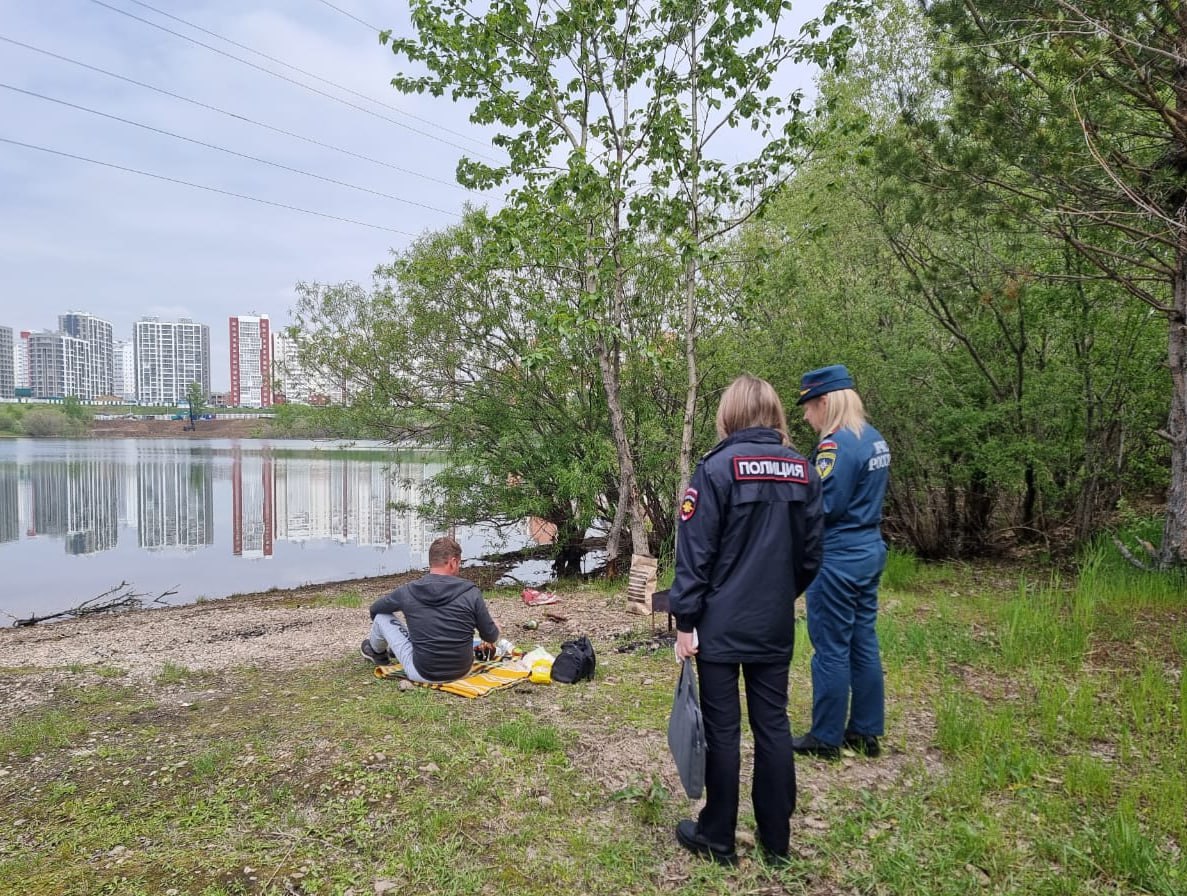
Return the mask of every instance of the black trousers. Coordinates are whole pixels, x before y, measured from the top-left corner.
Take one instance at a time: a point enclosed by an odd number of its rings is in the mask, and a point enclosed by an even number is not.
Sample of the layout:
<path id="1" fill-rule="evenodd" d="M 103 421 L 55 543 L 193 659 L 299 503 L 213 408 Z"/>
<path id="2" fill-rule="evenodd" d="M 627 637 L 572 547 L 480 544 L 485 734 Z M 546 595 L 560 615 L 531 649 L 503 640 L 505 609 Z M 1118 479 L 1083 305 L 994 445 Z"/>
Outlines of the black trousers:
<path id="1" fill-rule="evenodd" d="M 706 801 L 699 817 L 699 832 L 713 844 L 728 848 L 734 847 L 739 801 L 741 754 L 741 714 L 738 684 L 740 670 L 745 684 L 749 722 L 755 745 L 754 771 L 751 794 L 759 837 L 768 851 L 782 855 L 789 849 L 790 817 L 796 805 L 796 779 L 787 708 L 789 663 L 714 663 L 697 660 L 701 705 L 707 744 L 706 771 Z"/>

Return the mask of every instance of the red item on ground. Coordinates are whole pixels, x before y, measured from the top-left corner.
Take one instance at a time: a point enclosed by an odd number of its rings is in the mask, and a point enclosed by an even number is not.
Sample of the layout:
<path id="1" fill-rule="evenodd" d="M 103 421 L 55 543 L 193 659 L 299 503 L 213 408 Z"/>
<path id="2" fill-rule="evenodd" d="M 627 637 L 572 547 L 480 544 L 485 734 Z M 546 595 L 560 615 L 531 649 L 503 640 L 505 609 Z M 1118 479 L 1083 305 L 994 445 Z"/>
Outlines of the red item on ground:
<path id="1" fill-rule="evenodd" d="M 559 597 L 553 593 L 549 592 L 544 592 L 529 588 L 525 588 L 522 592 L 522 597 L 524 604 L 531 607 L 549 605 L 559 602 Z"/>

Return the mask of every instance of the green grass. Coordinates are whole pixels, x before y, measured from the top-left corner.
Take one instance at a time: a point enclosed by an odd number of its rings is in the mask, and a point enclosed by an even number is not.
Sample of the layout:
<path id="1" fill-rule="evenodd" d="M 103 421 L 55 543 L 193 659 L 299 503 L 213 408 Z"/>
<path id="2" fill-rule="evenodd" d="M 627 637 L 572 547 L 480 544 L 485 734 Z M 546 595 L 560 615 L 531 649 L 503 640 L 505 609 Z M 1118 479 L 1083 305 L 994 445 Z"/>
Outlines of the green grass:
<path id="1" fill-rule="evenodd" d="M 333 606 L 354 609 L 364 606 L 364 599 L 360 591 L 351 591 L 333 595 L 328 603 Z"/>
<path id="2" fill-rule="evenodd" d="M 19 759 L 26 759 L 67 746 L 86 730 L 86 721 L 63 710 L 51 709 L 30 716 L 5 731 L 0 731 L 0 755 L 10 754 Z"/>
<path id="3" fill-rule="evenodd" d="M 616 650 L 650 637 L 645 619 L 630 637 L 598 640 L 599 677 L 580 686 L 526 686 L 473 701 L 375 679 L 354 656 L 276 676 L 250 670 L 200 675 L 173 664 L 147 685 L 96 666 L 79 668 L 35 708 L 8 711 L 0 736 L 0 895 L 176 894 L 180 896 L 337 896 L 378 892 L 426 894 L 877 894 L 1041 894 L 1081 896 L 1187 893 L 1187 683 L 1182 673 L 1187 637 L 1187 601 L 1159 581 L 1095 560 L 1084 577 L 1038 583 L 1023 574 L 925 566 L 903 558 L 884 584 L 879 626 L 888 689 L 887 753 L 881 759 L 799 763 L 800 809 L 793 821 L 793 860 L 785 870 L 768 869 L 740 842 L 743 861 L 734 871 L 692 860 L 676 846 L 670 830 L 696 807 L 684 798 L 666 750 L 665 729 L 676 672 L 669 650 Z M 810 645 L 800 620 L 789 710 L 797 733 L 811 714 Z M 739 831 L 753 833 L 748 780 L 743 781 Z M 0 684 L 36 682 L 23 670 L 0 670 Z M 190 684 L 185 707 L 155 691 Z M 593 590 L 582 599 L 612 600 Z"/>
<path id="4" fill-rule="evenodd" d="M 1079 590 L 1068 591 L 1057 580 L 1044 587 L 1032 587 L 1024 583 L 1019 587 L 1018 594 L 1003 606 L 1000 624 L 1000 659 L 1009 668 L 1021 668 L 1038 662 L 1060 664 L 1071 668 L 1082 660 L 1094 619 L 1094 597 Z"/>

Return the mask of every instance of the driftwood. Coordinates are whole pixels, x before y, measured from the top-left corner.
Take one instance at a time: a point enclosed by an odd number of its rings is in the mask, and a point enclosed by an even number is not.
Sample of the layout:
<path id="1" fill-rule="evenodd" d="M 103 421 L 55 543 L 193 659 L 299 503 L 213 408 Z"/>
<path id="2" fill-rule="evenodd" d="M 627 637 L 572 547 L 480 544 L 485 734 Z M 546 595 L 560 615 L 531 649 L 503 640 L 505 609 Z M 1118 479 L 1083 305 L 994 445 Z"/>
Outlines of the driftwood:
<path id="1" fill-rule="evenodd" d="M 105 613 L 139 609 L 144 608 L 148 594 L 134 592 L 131 585 L 124 580 L 119 584 L 71 609 L 41 616 L 33 615 L 26 618 L 15 618 L 15 626 L 30 626 L 45 621 L 64 618 L 74 618 Z M 166 590 L 147 602 L 159 604 L 163 602 L 164 598 L 177 593 L 176 590 Z"/>
<path id="2" fill-rule="evenodd" d="M 1159 568 L 1156 562 L 1145 562 L 1136 556 L 1127 547 L 1117 536 L 1112 535 L 1111 540 L 1125 559 L 1133 566 L 1144 571 L 1151 572 L 1155 571 Z M 1149 542 L 1139 538 L 1138 541 L 1146 555 L 1154 561 L 1157 561 L 1157 552 Z"/>

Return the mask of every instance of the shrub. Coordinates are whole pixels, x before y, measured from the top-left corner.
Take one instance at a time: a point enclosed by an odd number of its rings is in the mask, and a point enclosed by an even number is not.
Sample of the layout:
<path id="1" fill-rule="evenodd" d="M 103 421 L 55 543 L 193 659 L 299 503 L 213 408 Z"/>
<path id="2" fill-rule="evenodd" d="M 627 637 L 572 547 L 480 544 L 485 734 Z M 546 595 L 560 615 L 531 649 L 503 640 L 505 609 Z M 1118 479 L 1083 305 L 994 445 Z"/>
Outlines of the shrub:
<path id="1" fill-rule="evenodd" d="M 25 413 L 22 422 L 24 433 L 28 436 L 34 438 L 60 438 L 80 435 L 85 429 L 85 424 L 72 418 L 62 411 L 52 408 L 38 408 L 32 409 Z"/>

